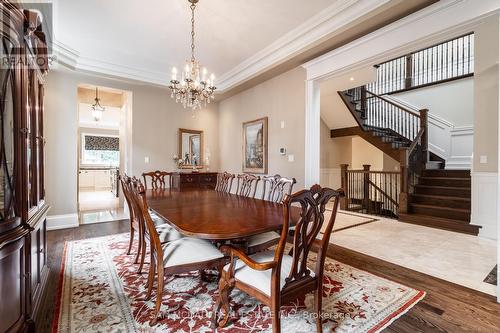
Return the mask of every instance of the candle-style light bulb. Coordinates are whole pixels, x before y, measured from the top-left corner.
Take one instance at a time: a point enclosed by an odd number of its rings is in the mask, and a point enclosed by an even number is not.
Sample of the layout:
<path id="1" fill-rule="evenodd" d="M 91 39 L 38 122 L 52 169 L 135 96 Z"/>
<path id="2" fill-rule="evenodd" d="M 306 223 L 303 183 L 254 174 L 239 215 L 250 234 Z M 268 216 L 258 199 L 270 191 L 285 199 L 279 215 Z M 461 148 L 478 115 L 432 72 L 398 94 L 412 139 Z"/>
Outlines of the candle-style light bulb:
<path id="1" fill-rule="evenodd" d="M 215 76 L 213 72 L 210 77 L 211 84 L 209 85 L 213 87 L 214 85 Z"/>
<path id="2" fill-rule="evenodd" d="M 204 67 L 202 71 L 202 81 L 205 82 L 206 82 L 207 74 L 207 69 Z"/>
<path id="3" fill-rule="evenodd" d="M 174 67 L 172 69 L 172 80 L 173 80 L 175 81 L 177 77 L 177 69 L 178 68 Z"/>

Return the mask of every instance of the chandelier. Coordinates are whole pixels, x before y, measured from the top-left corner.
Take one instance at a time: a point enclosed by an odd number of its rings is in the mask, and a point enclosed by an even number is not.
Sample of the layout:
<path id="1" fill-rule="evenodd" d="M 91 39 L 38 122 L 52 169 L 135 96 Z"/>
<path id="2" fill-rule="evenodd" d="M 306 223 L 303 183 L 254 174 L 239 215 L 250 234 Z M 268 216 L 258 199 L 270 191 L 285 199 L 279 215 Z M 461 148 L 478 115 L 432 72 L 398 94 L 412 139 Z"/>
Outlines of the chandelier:
<path id="1" fill-rule="evenodd" d="M 199 0 L 188 0 L 190 4 L 191 14 L 191 25 L 192 29 L 191 34 L 191 59 L 187 60 L 181 74 L 180 80 L 178 80 L 178 72 L 176 67 L 172 67 L 172 76 L 170 88 L 172 98 L 175 99 L 176 103 L 181 103 L 184 108 L 189 108 L 195 110 L 207 105 L 211 100 L 215 99 L 214 91 L 216 90 L 214 83 L 215 75 L 212 73 L 209 78 L 205 67 L 200 72 L 200 65 L 195 56 L 195 18 L 194 14 L 196 6 Z"/>
<path id="2" fill-rule="evenodd" d="M 94 100 L 94 104 L 91 106 L 91 110 L 92 116 L 96 122 L 100 121 L 100 120 L 102 117 L 104 110 L 105 112 L 105 107 L 104 107 L 100 104 L 100 100 L 98 96 L 98 89 L 96 86 L 96 96 Z"/>

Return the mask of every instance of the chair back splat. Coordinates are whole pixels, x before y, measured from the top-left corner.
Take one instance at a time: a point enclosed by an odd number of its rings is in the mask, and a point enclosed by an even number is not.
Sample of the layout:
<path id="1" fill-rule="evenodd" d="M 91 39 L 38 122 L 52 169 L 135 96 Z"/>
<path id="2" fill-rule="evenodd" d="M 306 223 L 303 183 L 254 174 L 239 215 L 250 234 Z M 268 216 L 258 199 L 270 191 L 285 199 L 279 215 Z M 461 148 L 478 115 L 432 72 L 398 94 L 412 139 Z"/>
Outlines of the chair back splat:
<path id="1" fill-rule="evenodd" d="M 258 176 L 253 175 L 249 174 L 241 174 L 237 176 L 237 189 L 236 194 L 242 196 L 254 198 L 256 193 L 257 186 L 260 180 L 260 177 Z"/>
<path id="2" fill-rule="evenodd" d="M 172 173 L 164 171 L 160 171 L 156 170 L 158 171 L 147 172 L 143 173 L 142 176 L 144 180 L 144 185 L 146 190 L 147 189 L 148 179 L 149 177 L 151 179 L 150 184 L 151 182 L 151 188 L 154 189 L 165 189 L 167 186 L 166 179 L 168 176 L 168 182 L 170 189 L 172 186 L 172 176 L 171 178 Z"/>
<path id="3" fill-rule="evenodd" d="M 272 176 L 266 176 L 262 177 L 263 183 L 262 199 L 265 200 L 280 203 L 283 199 L 285 195 L 289 195 L 292 193 L 293 187 L 296 182 L 296 178 L 286 178 L 279 175 Z"/>
<path id="4" fill-rule="evenodd" d="M 217 176 L 217 181 L 215 189 L 216 191 L 221 192 L 230 193 L 232 188 L 232 184 L 235 177 L 235 175 L 227 172 L 222 172 L 224 173 L 219 173 Z"/>

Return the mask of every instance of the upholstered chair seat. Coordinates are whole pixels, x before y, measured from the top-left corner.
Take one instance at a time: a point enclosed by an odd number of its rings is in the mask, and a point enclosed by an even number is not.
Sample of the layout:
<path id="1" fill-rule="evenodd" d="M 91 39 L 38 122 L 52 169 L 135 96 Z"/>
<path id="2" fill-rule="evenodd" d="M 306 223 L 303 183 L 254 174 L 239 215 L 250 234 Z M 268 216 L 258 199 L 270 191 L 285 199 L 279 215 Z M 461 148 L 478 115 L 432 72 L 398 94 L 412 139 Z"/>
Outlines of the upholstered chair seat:
<path id="1" fill-rule="evenodd" d="M 200 239 L 188 237 L 185 237 L 180 239 L 169 242 L 162 245 L 163 253 L 163 260 L 164 268 L 166 268 L 183 265 L 188 265 L 196 263 L 212 261 L 218 259 L 222 259 L 224 256 L 211 242 Z"/>
<path id="2" fill-rule="evenodd" d="M 162 243 L 170 242 L 176 240 L 183 238 L 184 238 L 184 235 L 183 235 L 179 232 L 172 226 L 168 224 L 162 224 L 155 227 L 158 233 L 161 244 Z"/>
<path id="3" fill-rule="evenodd" d="M 280 236 L 281 235 L 276 232 L 272 231 L 253 236 L 248 239 L 248 243 L 249 253 L 253 253 L 258 252 L 259 249 L 266 249 L 273 245 L 277 244 L 279 242 Z"/>
<path id="4" fill-rule="evenodd" d="M 271 296 L 271 287 L 272 269 L 261 271 L 253 269 L 248 266 L 241 260 L 237 260 L 234 271 L 234 276 L 237 280 L 258 290 L 267 296 Z M 281 266 L 280 283 L 280 289 L 283 289 L 286 279 L 292 268 L 293 261 L 293 257 L 289 255 L 283 255 Z M 250 256 L 251 259 L 258 263 L 269 262 L 274 260 L 275 251 L 273 250 L 260 252 Z M 224 272 L 228 272 L 230 264 L 227 264 L 224 268 Z M 310 270 L 310 276 L 314 277 L 315 275 L 313 270 Z"/>

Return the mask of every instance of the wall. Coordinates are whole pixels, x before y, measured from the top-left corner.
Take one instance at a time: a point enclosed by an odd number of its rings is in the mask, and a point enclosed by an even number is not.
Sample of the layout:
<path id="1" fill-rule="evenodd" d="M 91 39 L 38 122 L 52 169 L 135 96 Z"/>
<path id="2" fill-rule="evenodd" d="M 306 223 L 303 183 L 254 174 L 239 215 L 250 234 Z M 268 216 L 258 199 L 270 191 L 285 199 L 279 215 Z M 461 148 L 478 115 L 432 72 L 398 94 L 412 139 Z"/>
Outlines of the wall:
<path id="1" fill-rule="evenodd" d="M 336 189 L 341 187 L 341 181 L 340 164 L 351 164 L 352 146 L 352 137 L 330 138 L 330 129 L 322 118 L 320 129 L 320 185 Z"/>
<path id="2" fill-rule="evenodd" d="M 52 220 L 57 221 L 59 227 L 77 225 L 77 182 L 78 120 L 77 87 L 81 83 L 114 88 L 132 92 L 131 130 L 131 150 L 128 154 L 130 161 L 124 164 L 130 165 L 129 174 L 138 175 L 147 170 L 174 170 L 173 154 L 177 154 L 178 145 L 177 138 L 179 127 L 204 130 L 205 152 L 211 155 L 211 169 L 218 170 L 218 140 L 219 131 L 217 105 L 213 104 L 209 107 L 194 114 L 171 100 L 169 92 L 163 88 L 133 84 L 70 72 L 66 70 L 58 69 L 50 72 L 47 78 L 45 104 L 46 162 L 45 173 L 47 200 L 51 207 L 49 222 L 50 227 Z M 145 164 L 145 157 L 150 157 L 150 162 Z"/>
<path id="3" fill-rule="evenodd" d="M 474 77 L 462 79 L 440 84 L 408 91 L 391 95 L 421 109 L 426 108 L 434 115 L 452 123 L 455 126 L 470 126 L 473 124 L 474 96 Z"/>
<path id="4" fill-rule="evenodd" d="M 491 238 L 496 238 L 500 222 L 498 218 L 498 184 L 499 116 L 499 81 L 500 31 L 499 14 L 489 17 L 476 28 L 475 57 L 474 110 L 474 128 L 477 129 L 474 134 L 474 150 L 472 180 L 472 204 L 471 223 L 481 225 L 480 236 Z M 481 163 L 481 156 L 487 159 Z"/>
<path id="5" fill-rule="evenodd" d="M 304 124 L 305 114 L 305 92 L 304 88 L 305 72 L 302 68 L 297 68 L 283 74 L 220 102 L 219 107 L 219 126 L 221 130 L 219 136 L 219 158 L 220 170 L 236 173 L 242 173 L 242 123 L 264 117 L 269 117 L 268 139 L 268 174 L 274 174 L 278 173 L 286 177 L 295 177 L 298 183 L 294 189 L 300 189 L 304 187 L 304 149 L 305 128 Z M 287 155 L 294 155 L 294 162 L 289 162 L 288 157 L 279 154 L 279 147 L 287 148 Z M 285 127 L 281 128 L 281 121 L 285 122 Z"/>

